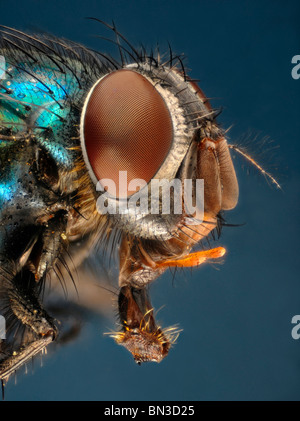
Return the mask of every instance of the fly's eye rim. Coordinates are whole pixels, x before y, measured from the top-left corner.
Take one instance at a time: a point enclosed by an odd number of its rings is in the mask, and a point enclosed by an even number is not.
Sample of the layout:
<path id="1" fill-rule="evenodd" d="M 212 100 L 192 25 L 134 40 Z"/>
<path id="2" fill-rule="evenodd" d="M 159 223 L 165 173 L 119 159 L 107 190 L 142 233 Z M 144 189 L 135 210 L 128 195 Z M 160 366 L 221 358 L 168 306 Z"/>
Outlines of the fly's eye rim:
<path id="1" fill-rule="evenodd" d="M 85 164 L 87 168 L 90 177 L 95 186 L 97 185 L 99 180 L 97 178 L 94 173 L 93 169 L 91 165 L 88 157 L 85 143 L 84 132 L 84 121 L 88 104 L 93 93 L 96 88 L 100 82 L 107 77 L 110 73 L 105 75 L 104 75 L 99 79 L 97 80 L 90 90 L 85 100 L 81 114 L 80 123 L 80 141 L 81 149 Z"/>
<path id="2" fill-rule="evenodd" d="M 106 194 L 106 197 L 112 199 L 119 201 L 127 201 L 135 194 L 147 189 L 150 182 L 160 170 L 167 158 L 172 148 L 174 139 L 174 128 L 173 119 L 167 102 L 163 96 L 156 88 L 152 80 L 144 75 L 135 70 L 123 68 L 109 73 L 97 80 L 90 90 L 85 100 L 81 115 L 80 126 L 80 138 L 81 148 L 85 164 L 87 168 L 90 177 L 96 188 L 99 182 L 99 181 L 108 177 L 97 177 L 88 155 L 85 134 L 85 130 L 86 126 L 85 121 L 88 107 L 93 94 L 99 85 L 107 78 L 121 72 L 125 72 L 136 75 L 139 79 L 144 81 L 154 92 L 153 97 L 157 97 L 163 105 L 163 110 L 159 109 L 159 115 L 164 114 L 164 118 L 168 120 L 169 128 L 165 130 L 165 125 L 161 124 L 161 120 L 157 120 L 157 127 L 154 127 L 154 130 L 159 128 L 156 137 L 160 136 L 160 129 L 162 126 L 164 134 L 168 129 L 167 136 L 162 136 L 162 138 L 164 145 L 163 151 L 156 155 L 160 161 L 150 168 L 151 176 L 145 177 L 145 184 L 131 193 L 124 196 L 112 195 L 105 189 L 105 185 L 101 184 L 101 188 L 96 190 Z M 145 128 L 148 127 L 147 120 L 141 120 Z M 154 151 L 155 147 L 150 143 L 150 148 Z M 156 114 L 150 117 L 155 121 Z M 130 178 L 133 179 L 143 178 L 138 176 Z M 157 144 L 162 142 L 156 140 Z M 144 112 L 143 107 L 140 111 Z M 142 139 L 145 145 L 145 139 Z M 152 101 L 155 103 L 156 98 Z M 155 138 L 155 134 L 151 137 Z M 101 119 L 99 124 L 102 124 Z M 165 137 L 167 138 L 165 142 Z"/>

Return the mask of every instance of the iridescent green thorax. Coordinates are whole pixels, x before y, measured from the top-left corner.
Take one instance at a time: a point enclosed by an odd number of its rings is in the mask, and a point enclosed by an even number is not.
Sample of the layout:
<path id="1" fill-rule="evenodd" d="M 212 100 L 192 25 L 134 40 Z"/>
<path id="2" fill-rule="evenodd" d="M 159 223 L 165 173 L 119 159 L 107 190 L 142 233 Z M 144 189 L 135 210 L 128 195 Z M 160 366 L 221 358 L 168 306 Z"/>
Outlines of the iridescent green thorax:
<path id="1" fill-rule="evenodd" d="M 69 44 L 61 40 L 44 36 L 35 37 L 16 31 L 4 30 L 0 39 L 0 53 L 2 58 L 0 65 L 0 157 L 1 164 L 0 173 L 0 207 L 13 196 L 17 188 L 15 177 L 17 161 L 20 161 L 20 153 L 23 157 L 29 140 L 47 151 L 60 170 L 70 171 L 74 168 L 77 157 L 76 147 L 79 143 L 79 133 L 80 111 L 84 100 L 90 88 L 98 77 L 109 70 L 95 55 L 82 46 Z"/>
<path id="2" fill-rule="evenodd" d="M 1 124 L 15 136 L 17 137 L 30 131 L 32 136 L 47 149 L 55 161 L 69 169 L 72 165 L 72 157 L 70 152 L 67 148 L 71 147 L 74 143 L 70 138 L 71 121 L 75 125 L 76 112 L 72 102 L 72 97 L 80 97 L 85 93 L 79 89 L 72 75 L 66 74 L 58 74 L 54 68 L 48 67 L 42 68 L 38 65 L 29 68 L 27 63 L 21 62 L 14 66 L 10 66 L 10 58 L 6 58 L 7 70 L 6 77 L 2 82 L 0 109 L 0 118 Z"/>

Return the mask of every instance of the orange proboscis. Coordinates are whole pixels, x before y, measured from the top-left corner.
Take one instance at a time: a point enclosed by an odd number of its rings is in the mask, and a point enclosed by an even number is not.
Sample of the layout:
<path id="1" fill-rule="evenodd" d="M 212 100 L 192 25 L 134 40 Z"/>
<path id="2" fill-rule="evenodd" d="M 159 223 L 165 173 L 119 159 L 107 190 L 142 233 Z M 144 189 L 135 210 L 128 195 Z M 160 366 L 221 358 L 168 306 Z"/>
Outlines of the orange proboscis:
<path id="1" fill-rule="evenodd" d="M 162 267 L 191 267 L 198 266 L 203 263 L 208 259 L 214 259 L 222 257 L 226 253 L 226 249 L 222 247 L 219 247 L 208 250 L 194 252 L 189 254 L 185 257 L 180 259 L 175 259 L 165 260 L 161 262 L 157 262 L 157 266 Z"/>

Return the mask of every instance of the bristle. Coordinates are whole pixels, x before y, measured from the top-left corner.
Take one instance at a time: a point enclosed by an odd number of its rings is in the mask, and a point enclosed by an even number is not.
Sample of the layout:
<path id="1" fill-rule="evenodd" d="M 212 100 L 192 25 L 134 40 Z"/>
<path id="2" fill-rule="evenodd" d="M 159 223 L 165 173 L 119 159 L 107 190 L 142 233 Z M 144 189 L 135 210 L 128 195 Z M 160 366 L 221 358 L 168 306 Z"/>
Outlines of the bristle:
<path id="1" fill-rule="evenodd" d="M 250 155 L 243 151 L 242 150 L 241 148 L 234 145 L 232 145 L 228 144 L 228 147 L 234 150 L 240 154 L 241 155 L 254 166 L 267 178 L 270 179 L 273 184 L 279 189 L 281 189 L 281 187 L 279 183 L 277 181 L 270 173 L 263 169 L 263 167 L 254 160 Z"/>

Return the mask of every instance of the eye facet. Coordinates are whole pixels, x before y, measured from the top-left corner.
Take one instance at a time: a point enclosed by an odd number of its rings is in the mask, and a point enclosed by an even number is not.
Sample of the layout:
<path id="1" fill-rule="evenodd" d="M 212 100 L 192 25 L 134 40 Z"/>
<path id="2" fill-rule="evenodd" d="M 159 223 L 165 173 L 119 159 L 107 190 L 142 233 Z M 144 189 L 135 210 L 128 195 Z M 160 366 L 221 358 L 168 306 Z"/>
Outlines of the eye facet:
<path id="1" fill-rule="evenodd" d="M 173 136 L 173 129 L 172 120 L 168 109 L 162 97 L 153 85 L 142 75 L 132 70 L 122 69 L 110 74 L 99 81 L 94 87 L 87 100 L 82 118 L 82 144 L 85 158 L 94 180 L 109 179 L 115 183 L 116 187 L 117 197 L 127 197 L 136 191 L 119 191 L 119 171 L 127 171 L 127 183 L 134 179 L 143 179 L 148 183 L 157 172 L 164 161 L 171 147 Z"/>

